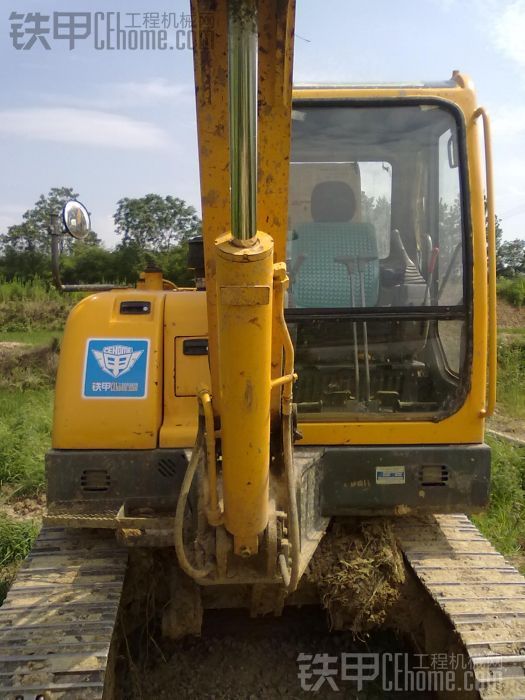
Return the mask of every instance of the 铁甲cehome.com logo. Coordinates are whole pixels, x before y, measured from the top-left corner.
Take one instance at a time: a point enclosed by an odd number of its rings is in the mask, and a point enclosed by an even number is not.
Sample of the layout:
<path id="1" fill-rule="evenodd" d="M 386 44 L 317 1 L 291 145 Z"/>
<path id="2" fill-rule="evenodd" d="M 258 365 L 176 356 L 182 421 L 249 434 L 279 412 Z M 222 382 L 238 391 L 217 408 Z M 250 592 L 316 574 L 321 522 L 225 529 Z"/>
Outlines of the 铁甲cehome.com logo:
<path id="1" fill-rule="evenodd" d="M 99 51 L 146 51 L 193 50 L 192 30 L 192 19 L 190 13 L 161 11 L 153 12 L 102 12 L 58 11 L 47 14 L 36 11 L 30 12 L 11 11 L 9 15 L 10 35 L 13 48 L 20 51 L 37 50 L 50 50 L 56 46 L 64 46 L 72 50 L 83 45 L 88 45 Z M 214 16 L 209 13 L 204 13 L 199 16 L 199 32 L 201 41 L 206 34 L 209 43 L 213 46 L 214 30 Z"/>
<path id="2" fill-rule="evenodd" d="M 385 692 L 417 692 L 426 693 L 467 692 L 477 690 L 479 685 L 468 657 L 459 653 L 416 654 L 398 653 L 342 653 L 338 655 L 331 655 L 327 653 L 299 653 L 297 659 L 298 677 L 302 691 L 316 693 L 322 689 L 343 693 L 347 688 L 340 686 L 344 683 L 361 692 L 367 684 L 371 684 Z M 491 688 L 495 687 L 499 679 L 503 677 L 502 668 L 491 666 Z"/>

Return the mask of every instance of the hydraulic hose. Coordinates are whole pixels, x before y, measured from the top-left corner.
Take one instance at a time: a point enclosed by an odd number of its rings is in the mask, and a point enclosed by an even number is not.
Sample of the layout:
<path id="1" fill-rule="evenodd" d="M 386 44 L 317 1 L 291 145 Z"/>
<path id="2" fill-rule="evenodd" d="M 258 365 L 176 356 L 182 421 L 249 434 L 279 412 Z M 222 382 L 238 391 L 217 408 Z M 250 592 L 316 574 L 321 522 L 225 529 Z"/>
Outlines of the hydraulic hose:
<path id="1" fill-rule="evenodd" d="M 204 430 L 204 419 L 200 409 L 197 437 L 192 453 L 182 484 L 177 503 L 175 518 L 174 531 L 175 549 L 181 569 L 189 576 L 194 579 L 203 579 L 210 573 L 213 567 L 210 563 L 203 569 L 197 569 L 188 560 L 185 549 L 183 536 L 184 524 L 184 516 L 188 497 L 197 468 L 204 454 L 205 449 Z"/>
<path id="2" fill-rule="evenodd" d="M 210 394 L 207 388 L 203 387 L 199 391 L 198 395 L 201 407 L 204 414 L 205 432 L 205 441 L 207 456 L 207 474 L 209 489 L 209 503 L 207 511 L 208 522 L 215 527 L 221 525 L 223 521 L 223 514 L 219 505 L 217 490 L 217 473 L 215 435 L 214 420 Z"/>
<path id="3" fill-rule="evenodd" d="M 283 414 L 283 439 L 285 472 L 287 481 L 288 501 L 288 522 L 291 546 L 291 555 L 292 561 L 290 574 L 290 578 L 287 588 L 290 593 L 294 592 L 297 587 L 299 579 L 300 553 L 300 536 L 299 521 L 295 475 L 293 460 L 292 443 L 292 420 L 290 414 Z"/>
<path id="4" fill-rule="evenodd" d="M 290 572 L 288 572 L 287 563 L 283 554 L 278 557 L 278 564 L 287 590 L 291 593 L 298 587 L 301 547 L 300 532 L 295 474 L 293 458 L 292 431 L 292 387 L 296 377 L 294 373 L 294 348 L 284 316 L 284 292 L 288 282 L 286 267 L 279 263 L 274 266 L 274 280 L 276 296 L 275 301 L 276 305 L 279 310 L 278 319 L 278 324 L 283 345 L 284 356 L 283 377 L 279 380 L 273 382 L 273 386 L 278 386 L 282 384 L 281 409 L 283 438 L 283 454 L 287 486 L 288 504 L 288 526 L 290 538 L 292 563 Z"/>

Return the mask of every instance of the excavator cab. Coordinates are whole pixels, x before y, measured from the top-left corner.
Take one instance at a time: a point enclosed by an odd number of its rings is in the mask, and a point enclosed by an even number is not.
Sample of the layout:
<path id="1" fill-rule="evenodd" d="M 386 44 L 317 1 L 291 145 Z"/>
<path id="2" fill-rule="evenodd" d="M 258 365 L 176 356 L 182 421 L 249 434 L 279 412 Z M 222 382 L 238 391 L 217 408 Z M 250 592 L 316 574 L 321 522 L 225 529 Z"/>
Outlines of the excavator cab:
<path id="1" fill-rule="evenodd" d="M 449 81 L 410 85 L 296 86 L 292 110 L 289 203 L 286 251 L 290 280 L 285 316 L 294 342 L 297 379 L 294 389 L 301 444 L 324 445 L 321 491 L 322 510 L 325 515 L 424 510 L 474 510 L 483 506 L 488 496 L 490 456 L 481 433 L 486 410 L 483 384 L 473 378 L 486 376 L 487 325 L 485 226 L 481 216 L 483 203 L 475 97 L 469 80 L 456 71 Z"/>
<path id="2" fill-rule="evenodd" d="M 304 98 L 296 100 L 292 118 L 292 156 L 288 245 L 293 281 L 287 317 L 296 338 L 296 366 L 299 378 L 295 388 L 299 415 L 303 420 L 373 420 L 442 419 L 460 408 L 468 388 L 471 342 L 467 314 L 470 301 L 471 275 L 468 264 L 469 214 L 465 191 L 466 161 L 463 144 L 461 115 L 452 106 L 433 100 L 353 105 L 343 99 L 336 103 Z"/>

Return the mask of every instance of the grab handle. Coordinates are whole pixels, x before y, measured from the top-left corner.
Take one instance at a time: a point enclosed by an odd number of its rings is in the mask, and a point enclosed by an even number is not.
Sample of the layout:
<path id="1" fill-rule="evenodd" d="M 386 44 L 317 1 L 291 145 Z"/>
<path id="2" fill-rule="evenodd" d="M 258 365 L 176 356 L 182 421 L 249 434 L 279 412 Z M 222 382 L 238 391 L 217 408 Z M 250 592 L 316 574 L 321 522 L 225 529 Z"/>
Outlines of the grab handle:
<path id="1" fill-rule="evenodd" d="M 493 163 L 491 145 L 491 129 L 489 116 L 482 106 L 475 111 L 473 116 L 475 121 L 481 116 L 483 123 L 486 178 L 487 224 L 488 259 L 488 389 L 486 406 L 481 412 L 483 416 L 488 417 L 494 413 L 496 401 L 497 363 L 497 334 L 496 311 L 496 236 L 493 177 Z"/>

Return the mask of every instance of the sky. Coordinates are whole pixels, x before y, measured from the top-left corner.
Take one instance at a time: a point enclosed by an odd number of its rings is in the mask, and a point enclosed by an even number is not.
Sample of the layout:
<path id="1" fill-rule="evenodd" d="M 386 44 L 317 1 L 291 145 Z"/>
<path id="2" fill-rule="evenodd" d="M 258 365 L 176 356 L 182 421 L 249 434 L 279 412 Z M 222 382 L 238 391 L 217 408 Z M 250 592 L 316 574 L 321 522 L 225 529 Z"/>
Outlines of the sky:
<path id="1" fill-rule="evenodd" d="M 150 192 L 180 197 L 200 210 L 192 54 L 187 42 L 189 1 L 127 0 L 124 10 L 117 2 L 77 0 L 26 0 L 5 5 L 0 15 L 0 147 L 2 167 L 0 171 L 0 233 L 21 220 L 21 215 L 54 186 L 72 186 L 92 213 L 92 227 L 108 246 L 117 243 L 112 218 L 121 197 L 140 197 Z M 472 77 L 480 102 L 492 116 L 497 214 L 501 219 L 505 239 L 525 238 L 525 0 L 347 0 L 297 0 L 294 82 L 400 82 L 448 79 L 456 68 Z M 115 28 L 119 11 L 121 29 L 146 22 L 152 27 L 165 24 L 171 50 L 131 50 L 116 46 L 116 31 L 107 46 L 107 26 Z M 34 35 L 28 32 L 37 25 L 29 13 L 41 14 L 40 29 L 50 33 Z M 67 21 L 75 21 L 77 37 L 72 49 Z M 80 13 L 73 19 L 58 14 L 56 33 L 53 25 L 54 13 Z M 95 49 L 94 22 L 100 28 Z M 88 35 L 87 16 L 92 24 Z"/>

